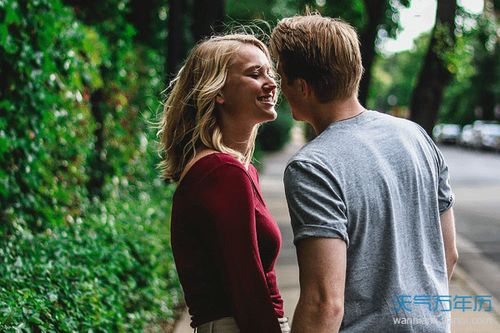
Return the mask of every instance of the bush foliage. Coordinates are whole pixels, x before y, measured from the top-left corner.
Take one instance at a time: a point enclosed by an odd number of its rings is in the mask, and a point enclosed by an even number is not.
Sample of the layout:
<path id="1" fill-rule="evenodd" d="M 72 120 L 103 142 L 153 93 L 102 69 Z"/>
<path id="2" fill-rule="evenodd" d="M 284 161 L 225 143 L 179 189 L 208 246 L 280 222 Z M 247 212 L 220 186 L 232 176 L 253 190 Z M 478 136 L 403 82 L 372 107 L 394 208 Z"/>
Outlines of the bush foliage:
<path id="1" fill-rule="evenodd" d="M 0 0 L 0 332 L 142 331 L 160 320 L 172 319 L 174 309 L 180 301 L 180 288 L 173 264 L 168 234 L 172 187 L 156 179 L 154 133 L 148 128 L 158 106 L 163 57 L 159 52 L 133 42 L 134 28 L 126 21 L 127 1 L 105 0 L 106 5 L 89 20 L 84 1 L 39 0 L 35 1 Z"/>
<path id="2" fill-rule="evenodd" d="M 0 39 L 1 72 L 0 89 L 0 177 L 1 227 L 6 233 L 25 228 L 36 230 L 64 224 L 66 216 L 80 214 L 80 207 L 86 196 L 85 184 L 87 180 L 85 166 L 93 145 L 92 131 L 95 125 L 91 117 L 87 91 L 103 84 L 98 70 L 105 48 L 95 31 L 74 21 L 71 11 L 56 1 L 31 1 L 21 2 L 9 0 L 0 2 L 0 31 L 4 31 Z"/>
<path id="3" fill-rule="evenodd" d="M 92 330 L 106 332 L 141 332 L 160 318 L 173 318 L 175 308 L 182 298 L 170 250 L 165 252 L 165 246 L 169 241 L 165 223 L 167 216 L 172 190 L 159 182 L 150 192 L 128 193 L 122 184 L 113 185 L 117 197 L 102 204 L 92 204 L 85 219 L 77 219 L 69 227 L 57 229 L 53 232 L 36 235 L 27 232 L 19 233 L 0 244 L 0 326 L 2 332 L 30 331 L 69 332 L 87 332 Z M 151 208 L 161 206 L 166 209 L 160 210 Z"/>

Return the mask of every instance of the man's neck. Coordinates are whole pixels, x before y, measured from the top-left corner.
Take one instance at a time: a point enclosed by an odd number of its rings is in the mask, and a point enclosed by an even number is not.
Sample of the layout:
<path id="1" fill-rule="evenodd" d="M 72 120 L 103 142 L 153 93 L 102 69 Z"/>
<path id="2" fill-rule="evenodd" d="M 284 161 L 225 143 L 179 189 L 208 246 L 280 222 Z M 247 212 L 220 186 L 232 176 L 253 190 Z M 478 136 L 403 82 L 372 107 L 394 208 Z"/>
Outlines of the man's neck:
<path id="1" fill-rule="evenodd" d="M 316 116 L 310 121 L 317 135 L 318 135 L 326 129 L 332 123 L 352 118 L 366 110 L 359 102 L 356 96 L 340 101 L 333 101 L 325 103 L 318 103 L 313 106 L 314 110 L 313 114 Z"/>

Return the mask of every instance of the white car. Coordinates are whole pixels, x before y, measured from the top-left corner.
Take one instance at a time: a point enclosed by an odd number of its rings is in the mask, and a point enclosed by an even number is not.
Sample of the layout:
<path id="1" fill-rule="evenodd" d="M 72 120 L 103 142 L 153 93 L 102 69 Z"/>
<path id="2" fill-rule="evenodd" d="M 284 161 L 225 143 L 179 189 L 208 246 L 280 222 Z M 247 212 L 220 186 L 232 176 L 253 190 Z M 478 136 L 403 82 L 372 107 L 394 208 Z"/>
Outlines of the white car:
<path id="1" fill-rule="evenodd" d="M 483 148 L 496 150 L 500 151 L 500 124 L 489 123 L 487 124 L 483 124 L 480 129 L 481 145 Z"/>
<path id="2" fill-rule="evenodd" d="M 433 134 L 434 140 L 438 143 L 457 143 L 459 140 L 461 132 L 461 127 L 456 124 L 437 124 L 433 129 Z"/>
<path id="3" fill-rule="evenodd" d="M 460 145 L 467 147 L 474 147 L 475 145 L 475 134 L 473 129 L 473 125 L 469 124 L 463 127 L 459 140 Z"/>

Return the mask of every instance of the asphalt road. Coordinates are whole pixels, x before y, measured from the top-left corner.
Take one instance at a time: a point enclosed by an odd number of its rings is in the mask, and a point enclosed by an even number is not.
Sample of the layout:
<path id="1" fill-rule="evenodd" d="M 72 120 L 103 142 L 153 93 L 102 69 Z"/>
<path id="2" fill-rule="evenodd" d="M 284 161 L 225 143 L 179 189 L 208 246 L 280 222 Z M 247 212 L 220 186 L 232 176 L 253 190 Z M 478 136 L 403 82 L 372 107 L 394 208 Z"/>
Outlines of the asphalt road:
<path id="1" fill-rule="evenodd" d="M 500 153 L 475 151 L 453 146 L 440 146 L 441 150 L 449 167 L 451 178 L 451 184 L 456 195 L 455 212 L 456 227 L 458 236 L 459 260 L 460 266 L 473 278 L 493 295 L 497 301 L 500 300 Z"/>

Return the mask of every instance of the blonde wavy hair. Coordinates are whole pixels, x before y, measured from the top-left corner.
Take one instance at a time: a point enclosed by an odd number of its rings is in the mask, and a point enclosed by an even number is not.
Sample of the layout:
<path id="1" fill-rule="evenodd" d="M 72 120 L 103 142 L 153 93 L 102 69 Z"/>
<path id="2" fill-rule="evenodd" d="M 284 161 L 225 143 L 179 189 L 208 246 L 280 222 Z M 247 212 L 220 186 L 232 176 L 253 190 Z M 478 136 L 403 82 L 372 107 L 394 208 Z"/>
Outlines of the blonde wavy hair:
<path id="1" fill-rule="evenodd" d="M 158 164 L 163 179 L 178 181 L 187 163 L 195 156 L 197 149 L 206 148 L 230 154 L 247 166 L 251 161 L 254 150 L 258 127 L 256 126 L 251 134 L 249 147 L 244 154 L 226 146 L 222 140 L 222 133 L 218 121 L 215 99 L 225 85 L 230 62 L 241 46 L 247 44 L 253 45 L 262 50 L 271 63 L 270 54 L 265 44 L 251 34 L 232 34 L 223 36 L 215 36 L 201 42 L 194 47 L 177 75 L 172 81 L 167 89 L 169 91 L 158 126 L 159 150 L 163 160 Z"/>

